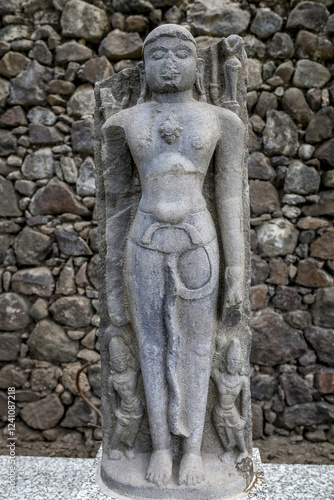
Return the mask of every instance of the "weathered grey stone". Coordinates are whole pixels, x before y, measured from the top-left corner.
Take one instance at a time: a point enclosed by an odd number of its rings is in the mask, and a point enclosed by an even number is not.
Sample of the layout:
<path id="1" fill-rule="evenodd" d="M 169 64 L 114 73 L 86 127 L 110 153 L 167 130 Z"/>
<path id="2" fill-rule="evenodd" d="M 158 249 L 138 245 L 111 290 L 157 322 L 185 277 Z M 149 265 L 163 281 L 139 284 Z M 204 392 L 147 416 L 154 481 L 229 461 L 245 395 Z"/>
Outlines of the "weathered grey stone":
<path id="1" fill-rule="evenodd" d="M 16 217 L 21 215 L 21 211 L 19 209 L 14 187 L 11 181 L 8 180 L 1 176 L 0 177 L 0 211 L 2 218 L 7 216 L 12 217 Z"/>
<path id="2" fill-rule="evenodd" d="M 47 317 L 48 315 L 48 303 L 45 299 L 39 298 L 38 298 L 31 308 L 30 313 L 32 317 L 35 321 L 38 321 Z"/>
<path id="3" fill-rule="evenodd" d="M 67 105 L 67 113 L 75 118 L 80 118 L 85 115 L 94 114 L 94 109 L 95 103 L 93 86 L 90 84 L 83 84 L 77 88 L 73 95 L 70 99 Z"/>
<path id="4" fill-rule="evenodd" d="M 239 34 L 247 28 L 250 20 L 250 13 L 246 10 L 242 10 L 238 4 L 229 1 L 222 3 L 218 3 L 213 0 L 195 0 L 195 1 L 187 13 L 187 21 L 192 25 L 196 35 L 207 35 L 220 37 L 227 36 L 231 34 Z"/>
<path id="5" fill-rule="evenodd" d="M 273 303 L 274 307 L 283 310 L 287 311 L 296 310 L 300 309 L 302 304 L 301 300 L 301 296 L 298 294 L 297 289 L 291 286 L 290 287 L 286 286 L 278 286 L 275 294 L 273 298 Z"/>
<path id="6" fill-rule="evenodd" d="M 259 152 L 254 152 L 249 156 L 248 161 L 248 172 L 249 178 L 265 180 L 270 180 L 274 179 L 276 175 L 275 171 L 271 165 L 269 160 L 263 153 Z"/>
<path id="7" fill-rule="evenodd" d="M 56 121 L 56 115 L 49 109 L 44 107 L 38 106 L 34 106 L 36 107 L 31 108 L 27 114 L 27 117 L 30 122 L 43 125 L 49 125 L 47 126 L 53 125 Z"/>
<path id="8" fill-rule="evenodd" d="M 43 262 L 51 249 L 52 239 L 48 236 L 34 230 L 27 226 L 19 233 L 14 242 L 14 250 L 18 263 L 22 265 L 38 265 Z"/>
<path id="9" fill-rule="evenodd" d="M 264 400 L 268 401 L 272 399 L 277 390 L 278 384 L 277 378 L 266 374 L 257 373 L 256 376 L 251 379 L 251 390 L 252 398 L 262 401 Z"/>
<path id="10" fill-rule="evenodd" d="M 61 298 L 55 301 L 50 308 L 50 310 L 55 320 L 60 324 L 77 328 L 85 327 L 89 325 L 92 317 L 93 311 L 90 300 L 84 296 L 70 296 Z"/>
<path id="11" fill-rule="evenodd" d="M 90 154 L 94 154 L 94 121 L 91 119 L 86 119 L 77 121 L 72 124 L 71 134 L 72 144 L 73 149 L 79 153 Z"/>
<path id="12" fill-rule="evenodd" d="M 316 62 L 305 59 L 297 61 L 296 68 L 293 78 L 293 83 L 296 87 L 307 88 L 318 87 L 322 88 L 330 79 L 331 75 L 327 68 L 320 64 Z"/>
<path id="13" fill-rule="evenodd" d="M 62 417 L 64 413 L 64 408 L 59 398 L 56 394 L 52 394 L 36 402 L 29 403 L 21 410 L 20 415 L 24 422 L 32 428 L 43 430 L 55 427 Z"/>
<path id="14" fill-rule="evenodd" d="M 331 228 L 326 231 L 322 233 L 320 237 L 314 241 L 311 245 L 310 251 L 310 255 L 313 257 L 324 259 L 334 260 L 334 229 Z"/>
<path id="15" fill-rule="evenodd" d="M 279 209 L 280 206 L 277 189 L 268 181 L 254 180 L 256 181 L 250 181 L 250 201 L 251 215 L 256 217 L 257 216 L 265 213 L 272 212 Z"/>
<path id="16" fill-rule="evenodd" d="M 322 423 L 331 421 L 330 412 L 330 405 L 322 402 L 315 402 L 311 403 L 298 404 L 290 407 L 286 407 L 283 412 L 279 414 L 274 424 L 285 429 L 291 430 L 299 426 L 309 426 L 322 424 Z"/>
<path id="17" fill-rule="evenodd" d="M 288 156 L 294 156 L 298 149 L 298 131 L 296 126 L 288 115 L 282 111 L 268 110 L 267 115 L 267 123 L 263 133 L 263 140 L 264 152 L 270 156 L 281 154 Z"/>
<path id="18" fill-rule="evenodd" d="M 46 91 L 50 94 L 58 94 L 66 96 L 72 95 L 75 89 L 75 85 L 71 82 L 69 81 L 57 80 L 53 80 L 51 81 L 50 81 L 46 88 Z"/>
<path id="19" fill-rule="evenodd" d="M 252 23 L 250 28 L 251 32 L 260 38 L 268 38 L 281 29 L 283 20 L 279 15 L 268 8 L 262 8 L 257 10 L 256 15 Z"/>
<path id="20" fill-rule="evenodd" d="M 60 425 L 63 427 L 72 428 L 89 426 L 87 425 L 91 424 L 95 424 L 97 420 L 97 416 L 95 411 L 91 408 L 80 398 L 76 398 L 74 404 L 68 409 L 64 418 Z"/>
<path id="21" fill-rule="evenodd" d="M 54 290 L 55 285 L 53 276 L 49 268 L 43 267 L 38 268 L 26 269 L 18 271 L 13 275 L 12 280 L 12 287 L 15 292 L 20 293 L 26 295 L 37 295 L 43 297 L 47 297 L 51 296 Z"/>
<path id="22" fill-rule="evenodd" d="M 64 179 L 67 183 L 76 183 L 78 176 L 78 172 L 77 167 L 73 158 L 69 157 L 66 157 L 62 156 L 60 160 L 60 165 L 61 169 Z"/>
<path id="23" fill-rule="evenodd" d="M 244 46 L 248 57 L 253 58 L 260 58 L 264 57 L 266 49 L 266 45 L 255 37 L 254 35 L 245 35 L 247 36 L 243 37 L 244 42 Z"/>
<path id="24" fill-rule="evenodd" d="M 15 136 L 9 132 L 5 130 L 0 129 L 0 157 L 4 156 L 8 156 L 11 154 L 15 154 L 17 149 L 17 140 Z"/>
<path id="25" fill-rule="evenodd" d="M 67 295 L 71 295 L 76 293 L 76 288 L 74 278 L 74 273 L 75 275 L 72 259 L 69 259 L 66 263 L 60 274 L 57 284 L 56 294 Z"/>
<path id="26" fill-rule="evenodd" d="M 291 12 L 288 19 L 287 26 L 288 29 L 293 28 L 304 28 L 316 31 L 320 31 L 325 24 L 329 15 L 329 13 L 325 6 L 317 2 L 305 1 L 297 5 Z"/>
<path id="27" fill-rule="evenodd" d="M 16 330 L 20 330 L 28 326 L 31 320 L 29 313 L 29 304 L 26 299 L 15 293 L 10 292 L 8 293 L 3 293 L 0 297 L 0 308 L 1 312 L 0 319 L 0 330 L 9 331 L 11 332 Z"/>
<path id="28" fill-rule="evenodd" d="M 41 105 L 46 104 L 46 95 L 45 90 L 47 83 L 53 78 L 53 71 L 49 68 L 44 67 L 34 60 L 35 61 L 30 62 L 27 69 L 11 80 L 10 96 L 9 99 L 10 104 L 18 104 L 26 106 Z"/>
<path id="29" fill-rule="evenodd" d="M 293 57 L 294 51 L 294 45 L 292 40 L 290 36 L 286 33 L 275 33 L 272 39 L 267 46 L 267 50 L 270 57 L 280 59 L 289 59 Z"/>
<path id="30" fill-rule="evenodd" d="M 84 45 L 78 43 L 74 41 L 70 41 L 56 47 L 56 51 L 55 62 L 58 64 L 65 64 L 69 62 L 77 62 L 82 63 L 89 59 L 93 57 L 93 51 L 89 48 Z"/>
<path id="31" fill-rule="evenodd" d="M 62 363 L 66 363 L 74 361 L 79 350 L 79 342 L 71 340 L 65 333 L 62 327 L 55 323 L 47 319 L 42 319 L 36 326 L 30 335 L 27 343 L 29 347 L 30 356 L 35 359 L 44 360 L 57 364 Z"/>
<path id="32" fill-rule="evenodd" d="M 282 105 L 285 112 L 287 112 L 296 123 L 305 126 L 309 123 L 313 115 L 312 111 L 309 107 L 303 93 L 300 89 L 294 88 L 293 87 L 286 90 L 283 97 L 282 101 Z"/>
<path id="33" fill-rule="evenodd" d="M 319 37 L 309 32 L 301 30 L 298 34 L 296 40 L 296 56 L 300 59 L 311 59 L 316 61 L 321 62 L 332 59 L 334 51 L 332 43 L 327 39 L 323 37 Z"/>
<path id="34" fill-rule="evenodd" d="M 4 107 L 6 103 L 7 98 L 10 92 L 10 85 L 8 81 L 4 79 L 0 78 L 0 107 Z"/>
<path id="35" fill-rule="evenodd" d="M 293 61 L 288 61 L 279 65 L 275 71 L 275 76 L 279 76 L 283 81 L 286 85 L 289 82 L 294 72 L 294 66 L 292 62 Z"/>
<path id="36" fill-rule="evenodd" d="M 256 59 L 248 59 L 248 83 L 247 90 L 249 91 L 254 90 L 259 88 L 263 82 L 262 77 L 262 66 L 260 61 Z"/>
<path id="37" fill-rule="evenodd" d="M 326 191 L 322 191 L 318 193 L 319 198 L 318 202 L 308 206 L 307 205 L 303 207 L 303 213 L 308 216 L 314 216 L 327 215 L 334 216 L 334 190 L 330 190 Z"/>
<path id="38" fill-rule="evenodd" d="M 10 245 L 10 240 L 9 236 L 5 234 L 5 235 L 0 234 L 0 263 L 3 263 L 4 260 L 8 249 L 9 249 Z"/>
<path id="39" fill-rule="evenodd" d="M 262 283 L 266 280 L 269 275 L 269 266 L 267 262 L 259 256 L 255 254 L 253 254 L 251 260 L 251 284 L 254 285 L 258 285 Z"/>
<path id="40" fill-rule="evenodd" d="M 27 372 L 14 364 L 8 364 L 1 368 L 0 373 L 0 388 L 8 390 L 9 387 L 14 387 L 17 389 L 21 387 L 27 380 L 29 376 Z"/>
<path id="41" fill-rule="evenodd" d="M 286 401 L 289 406 L 292 406 L 298 404 L 311 402 L 313 400 L 311 392 L 306 382 L 299 376 L 295 373 L 283 373 L 280 377 L 280 381 L 284 391 Z"/>
<path id="42" fill-rule="evenodd" d="M 59 367 L 51 365 L 45 368 L 37 368 L 32 371 L 30 379 L 30 383 L 32 391 L 40 392 L 43 396 L 48 394 L 56 388 L 61 371 Z"/>
<path id="43" fill-rule="evenodd" d="M 28 54 L 31 59 L 35 59 L 40 63 L 49 66 L 52 64 L 53 57 L 51 52 L 44 41 L 42 40 L 37 40 L 34 45 L 33 49 Z"/>
<path id="44" fill-rule="evenodd" d="M 38 145 L 46 145 L 51 144 L 53 145 L 58 143 L 63 142 L 64 138 L 63 134 L 60 133 L 56 127 L 50 127 L 43 125 L 35 123 L 31 123 L 29 126 L 29 137 L 31 144 Z"/>
<path id="45" fill-rule="evenodd" d="M 320 184 L 320 176 L 314 167 L 307 166 L 298 160 L 293 160 L 290 164 L 287 171 L 284 184 L 284 191 L 288 193 L 296 193 L 302 195 L 306 195 L 314 193 L 318 191 Z"/>
<path id="46" fill-rule="evenodd" d="M 92 255 L 91 250 L 85 242 L 72 227 L 58 227 L 55 229 L 55 233 L 57 240 L 57 242 L 60 252 L 66 255 L 78 256 L 79 255 Z"/>
<path id="47" fill-rule="evenodd" d="M 5 54 L 0 61 L 0 74 L 9 79 L 14 77 L 26 69 L 28 64 L 29 64 L 30 60 L 22 54 L 18 52 L 14 52 L 10 51 Z"/>
<path id="48" fill-rule="evenodd" d="M 76 383 L 76 377 L 78 372 L 82 366 L 80 362 L 77 362 L 68 364 L 62 367 L 62 371 L 61 382 L 65 389 L 69 390 L 72 394 L 79 395 Z M 90 386 L 88 381 L 87 376 L 84 372 L 81 372 L 79 379 L 80 387 L 83 393 L 90 391 Z"/>
<path id="49" fill-rule="evenodd" d="M 321 362 L 329 365 L 334 367 L 334 329 L 329 329 L 323 328 L 316 326 L 311 326 L 305 330 L 305 336 L 312 346 L 316 352 L 317 356 Z"/>
<path id="50" fill-rule="evenodd" d="M 285 320 L 293 327 L 299 329 L 304 329 L 310 325 L 311 323 L 311 315 L 308 311 L 296 310 L 295 311 L 291 311 L 286 314 L 285 316 Z"/>
<path id="51" fill-rule="evenodd" d="M 328 287 L 333 284 L 333 280 L 331 276 L 327 274 L 324 270 L 318 268 L 316 260 L 311 258 L 299 261 L 298 268 L 298 273 L 296 279 L 296 283 L 306 287 L 316 288 L 321 287 Z"/>
<path id="52" fill-rule="evenodd" d="M 306 130 L 305 136 L 305 140 L 311 143 L 320 142 L 324 140 L 332 137 L 334 129 L 334 108 L 331 106 L 327 106 L 318 111 L 313 117 L 310 122 Z"/>
<path id="53" fill-rule="evenodd" d="M 114 29 L 116 30 L 111 31 L 107 36 L 101 43 L 98 51 L 100 56 L 106 56 L 109 60 L 113 61 L 117 61 L 123 59 L 135 59 L 141 57 L 142 45 L 142 41 L 138 33 L 127 33 L 123 32 L 118 29 Z"/>
<path id="54" fill-rule="evenodd" d="M 258 364 L 273 366 L 279 364 L 285 363 L 299 357 L 306 352 L 307 346 L 304 340 L 297 330 L 293 329 L 286 323 L 281 315 L 268 308 L 254 314 L 251 324 L 253 335 L 251 357 L 251 362 Z"/>
<path id="55" fill-rule="evenodd" d="M 10 108 L 1 116 L 0 121 L 0 126 L 5 128 L 10 127 L 14 127 L 23 126 L 27 125 L 27 120 L 25 114 L 23 110 L 20 106 L 15 106 Z M 0 101 L 1 103 L 1 98 Z"/>
<path id="56" fill-rule="evenodd" d="M 80 0 L 70 0 L 65 5 L 61 19 L 62 35 L 64 36 L 78 38 L 84 38 L 91 42 L 99 42 L 102 38 L 109 30 L 109 21 L 106 11 L 95 6 Z"/>
<path id="57" fill-rule="evenodd" d="M 31 29 L 29 26 L 25 25 L 14 24 L 10 24 L 0 29 L 0 40 L 2 40 L 6 42 L 12 42 L 16 40 L 23 39 L 30 39 Z"/>
<path id="58" fill-rule="evenodd" d="M 106 79 L 113 75 L 114 71 L 113 67 L 105 56 L 100 57 L 96 57 L 86 62 L 79 70 L 77 76 L 82 80 L 93 84 L 98 81 Z"/>
<path id="59" fill-rule="evenodd" d="M 26 156 L 22 166 L 22 173 L 24 177 L 31 180 L 49 178 L 53 177 L 54 171 L 54 163 L 52 153 L 50 148 L 42 148 L 31 154 Z"/>
<path id="60" fill-rule="evenodd" d="M 9 333 L 0 333 L 0 362 L 6 361 L 4 362 L 11 361 L 15 361 L 18 359 L 22 342 L 21 339 L 21 333 L 11 332 Z M 0 303 L 1 305 L 1 300 Z M 7 416 L 7 411 L 6 414 Z"/>
<path id="61" fill-rule="evenodd" d="M 283 218 L 277 218 L 263 223 L 255 228 L 256 230 L 258 241 L 258 247 L 259 251 L 262 256 L 271 257 L 286 255 L 294 252 L 297 244 L 299 232 L 290 222 Z"/>
<path id="62" fill-rule="evenodd" d="M 319 159 L 325 163 L 326 164 L 334 167 L 334 139 L 330 139 L 332 140 L 327 141 L 320 146 L 316 151 L 315 153 L 315 157 Z"/>
<path id="63" fill-rule="evenodd" d="M 76 185 L 76 190 L 79 195 L 84 196 L 88 196 L 95 195 L 95 167 L 92 158 L 88 157 L 80 167 L 78 179 Z"/>
<path id="64" fill-rule="evenodd" d="M 313 323 L 318 326 L 332 328 L 334 323 L 334 288 L 320 288 L 316 290 L 316 296 L 315 301 L 312 307 L 312 313 Z"/>
<path id="65" fill-rule="evenodd" d="M 29 206 L 29 209 L 32 215 L 56 215 L 64 213 L 72 213 L 80 215 L 85 215 L 89 213 L 87 209 L 81 203 L 77 201 L 73 192 L 66 184 L 56 179 L 51 179 L 49 183 L 44 187 L 38 190 L 33 197 Z"/>

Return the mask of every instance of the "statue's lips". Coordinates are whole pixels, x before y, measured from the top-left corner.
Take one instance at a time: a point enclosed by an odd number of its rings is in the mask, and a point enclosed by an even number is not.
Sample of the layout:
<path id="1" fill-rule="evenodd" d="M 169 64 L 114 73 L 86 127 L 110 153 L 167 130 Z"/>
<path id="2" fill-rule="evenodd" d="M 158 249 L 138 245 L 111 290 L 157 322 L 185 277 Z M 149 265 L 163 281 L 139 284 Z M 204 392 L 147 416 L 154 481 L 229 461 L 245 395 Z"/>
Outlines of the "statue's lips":
<path id="1" fill-rule="evenodd" d="M 166 81 L 175 79 L 180 76 L 180 73 L 178 72 L 174 72 L 172 73 L 165 73 L 160 75 L 161 78 Z"/>

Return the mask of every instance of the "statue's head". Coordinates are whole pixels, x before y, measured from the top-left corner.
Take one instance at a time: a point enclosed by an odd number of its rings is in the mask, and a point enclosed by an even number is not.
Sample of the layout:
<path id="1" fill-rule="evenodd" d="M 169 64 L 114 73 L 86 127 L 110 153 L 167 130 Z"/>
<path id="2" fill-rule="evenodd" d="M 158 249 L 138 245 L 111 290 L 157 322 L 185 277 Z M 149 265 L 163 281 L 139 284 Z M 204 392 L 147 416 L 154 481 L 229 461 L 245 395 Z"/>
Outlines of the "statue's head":
<path id="1" fill-rule="evenodd" d="M 230 343 L 226 353 L 226 368 L 227 372 L 233 375 L 239 374 L 242 368 L 243 362 L 243 358 L 240 343 L 237 339 L 233 339 Z"/>
<path id="2" fill-rule="evenodd" d="M 109 351 L 110 357 L 111 369 L 119 373 L 126 371 L 129 365 L 130 357 L 130 351 L 127 345 L 126 345 L 121 337 L 112 337 L 109 344 Z"/>
<path id="3" fill-rule="evenodd" d="M 173 24 L 166 24 L 158 27 L 151 32 L 146 38 L 143 45 L 143 54 L 144 64 L 142 68 L 145 79 L 145 83 L 152 92 L 159 93 L 177 93 L 192 89 L 198 78 L 199 66 L 202 67 L 203 61 L 197 58 L 196 45 L 195 39 L 187 29 L 181 26 Z"/>

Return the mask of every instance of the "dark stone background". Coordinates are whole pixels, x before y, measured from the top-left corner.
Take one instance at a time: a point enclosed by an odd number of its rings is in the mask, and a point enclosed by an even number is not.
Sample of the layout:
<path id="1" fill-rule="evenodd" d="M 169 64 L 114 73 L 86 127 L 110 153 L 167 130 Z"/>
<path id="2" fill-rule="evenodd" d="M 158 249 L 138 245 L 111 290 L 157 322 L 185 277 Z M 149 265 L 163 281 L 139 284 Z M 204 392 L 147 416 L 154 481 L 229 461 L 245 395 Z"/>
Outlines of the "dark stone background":
<path id="1" fill-rule="evenodd" d="M 87 398 L 100 407 L 97 277 L 97 234 L 93 150 L 93 83 L 134 64 L 140 59 L 142 40 L 149 31 L 163 21 L 189 25 L 201 48 L 234 32 L 244 37 L 249 60 L 249 88 L 248 97 L 250 144 L 249 170 L 251 207 L 252 263 L 251 299 L 253 315 L 252 381 L 254 437 L 283 435 L 295 440 L 334 443 L 334 232 L 332 218 L 334 214 L 334 65 L 333 60 L 334 0 L 304 1 L 223 2 L 219 0 L 113 0 L 0 0 L 1 25 L 0 34 L 0 428 L 6 438 L 7 387 L 16 386 L 17 431 L 22 442 L 59 442 L 64 448 L 64 454 L 71 455 L 78 446 L 93 454 L 101 437 L 101 428 L 89 426 L 98 422 L 96 413 L 78 395 L 75 383 L 76 372 L 87 361 L 95 362 L 81 376 L 81 387 Z"/>

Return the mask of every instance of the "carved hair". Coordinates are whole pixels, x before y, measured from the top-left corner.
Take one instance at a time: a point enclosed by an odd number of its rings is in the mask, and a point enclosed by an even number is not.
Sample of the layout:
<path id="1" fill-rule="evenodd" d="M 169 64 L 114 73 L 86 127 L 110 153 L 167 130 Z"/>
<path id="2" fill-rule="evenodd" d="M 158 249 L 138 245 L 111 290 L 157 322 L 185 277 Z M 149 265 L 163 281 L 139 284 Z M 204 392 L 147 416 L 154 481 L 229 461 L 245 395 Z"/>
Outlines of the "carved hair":
<path id="1" fill-rule="evenodd" d="M 176 37 L 186 41 L 192 42 L 196 47 L 196 42 L 194 38 L 190 32 L 185 28 L 179 25 L 173 24 L 164 24 L 166 25 L 161 25 L 156 28 L 149 33 L 145 40 L 143 44 L 143 55 L 146 46 L 154 42 L 161 37 L 165 36 L 170 37 Z"/>
<path id="2" fill-rule="evenodd" d="M 242 361 L 243 357 L 239 340 L 235 338 L 236 339 L 232 339 L 228 347 L 226 354 L 226 358 L 227 362 L 230 359 L 238 360 Z"/>

